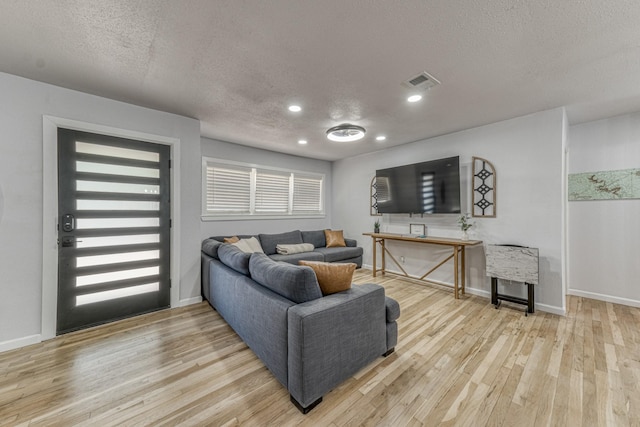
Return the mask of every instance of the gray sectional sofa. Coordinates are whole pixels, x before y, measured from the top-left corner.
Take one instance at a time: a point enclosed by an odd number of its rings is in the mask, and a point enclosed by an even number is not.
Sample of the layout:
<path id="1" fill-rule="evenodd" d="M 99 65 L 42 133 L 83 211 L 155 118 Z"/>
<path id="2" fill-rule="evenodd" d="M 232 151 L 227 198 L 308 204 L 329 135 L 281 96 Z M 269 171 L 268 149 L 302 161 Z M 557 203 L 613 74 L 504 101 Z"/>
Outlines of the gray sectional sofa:
<path id="1" fill-rule="evenodd" d="M 294 258 L 284 258 L 267 255 L 277 235 L 259 235 L 264 253 L 245 253 L 235 246 L 215 239 L 206 239 L 202 245 L 202 290 L 204 298 L 212 305 L 290 393 L 291 400 L 304 414 L 321 402 L 322 396 L 377 358 L 392 353 L 397 341 L 397 321 L 400 311 L 398 303 L 385 295 L 384 288 L 375 284 L 354 285 L 345 291 L 323 296 L 314 272 L 310 267 L 294 265 Z M 337 253 L 317 251 L 314 260 L 330 260 L 337 261 L 361 259 L 361 250 L 357 252 L 344 251 L 341 260 Z M 296 238 L 295 233 L 282 233 L 283 238 Z M 319 232 L 305 235 L 319 237 Z"/>

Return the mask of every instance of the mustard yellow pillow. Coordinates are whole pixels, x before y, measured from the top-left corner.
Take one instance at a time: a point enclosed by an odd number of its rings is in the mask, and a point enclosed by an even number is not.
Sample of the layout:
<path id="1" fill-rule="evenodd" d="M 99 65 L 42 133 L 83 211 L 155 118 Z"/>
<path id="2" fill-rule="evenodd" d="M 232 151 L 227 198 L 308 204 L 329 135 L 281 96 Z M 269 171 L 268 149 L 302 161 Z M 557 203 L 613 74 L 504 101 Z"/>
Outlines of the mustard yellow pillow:
<path id="1" fill-rule="evenodd" d="M 346 245 L 343 235 L 343 230 L 325 230 L 326 248 L 335 247 L 345 247 Z"/>
<path id="2" fill-rule="evenodd" d="M 327 295 L 344 291 L 350 289 L 354 272 L 357 267 L 355 263 L 330 263 L 314 261 L 310 261 L 300 260 L 299 265 L 309 266 L 313 269 L 316 275 L 322 294 Z"/>
<path id="3" fill-rule="evenodd" d="M 237 236 L 232 236 L 234 237 L 224 238 L 224 243 L 232 243 L 230 244 L 236 243 L 240 240 Z"/>

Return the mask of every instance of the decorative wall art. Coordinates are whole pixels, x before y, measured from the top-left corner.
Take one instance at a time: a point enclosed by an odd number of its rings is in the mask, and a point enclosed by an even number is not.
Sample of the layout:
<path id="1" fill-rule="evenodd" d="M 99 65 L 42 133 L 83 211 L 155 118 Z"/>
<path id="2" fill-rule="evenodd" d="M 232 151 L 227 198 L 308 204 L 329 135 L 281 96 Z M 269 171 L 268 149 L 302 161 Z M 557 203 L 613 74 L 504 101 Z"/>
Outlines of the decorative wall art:
<path id="1" fill-rule="evenodd" d="M 382 216 L 382 214 L 378 213 L 378 185 L 376 181 L 376 176 L 374 176 L 371 181 L 370 188 L 370 216 Z"/>
<path id="2" fill-rule="evenodd" d="M 472 185 L 473 189 L 472 198 L 472 217 L 496 217 L 496 171 L 494 166 L 488 160 L 477 157 L 472 157 Z"/>
<path id="3" fill-rule="evenodd" d="M 573 174 L 569 174 L 568 179 L 568 200 L 573 201 L 596 200 L 634 199 L 640 199 L 640 169 L 627 169 L 625 170 L 605 171 Z"/>

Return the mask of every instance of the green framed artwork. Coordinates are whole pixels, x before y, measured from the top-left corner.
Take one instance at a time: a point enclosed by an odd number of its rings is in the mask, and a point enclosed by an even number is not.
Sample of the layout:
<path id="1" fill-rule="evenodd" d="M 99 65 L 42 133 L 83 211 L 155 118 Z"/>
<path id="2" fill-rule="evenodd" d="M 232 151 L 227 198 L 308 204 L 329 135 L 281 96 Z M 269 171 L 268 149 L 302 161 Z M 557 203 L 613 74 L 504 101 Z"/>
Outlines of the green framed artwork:
<path id="1" fill-rule="evenodd" d="M 569 174 L 568 179 L 568 200 L 573 201 L 596 200 L 639 199 L 640 199 L 640 169 L 624 169 L 626 170 L 605 171 L 573 174 Z"/>

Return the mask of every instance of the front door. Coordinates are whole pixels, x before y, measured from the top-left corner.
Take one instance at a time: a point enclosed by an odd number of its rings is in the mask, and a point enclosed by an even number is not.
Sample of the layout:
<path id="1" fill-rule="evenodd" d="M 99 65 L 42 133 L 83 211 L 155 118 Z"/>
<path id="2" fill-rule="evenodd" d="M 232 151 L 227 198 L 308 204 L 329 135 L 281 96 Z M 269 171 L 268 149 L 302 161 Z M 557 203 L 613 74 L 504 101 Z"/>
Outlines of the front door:
<path id="1" fill-rule="evenodd" d="M 170 303 L 170 152 L 169 146 L 64 129 L 58 129 L 58 272 L 57 334 L 63 333 L 168 307 Z"/>

